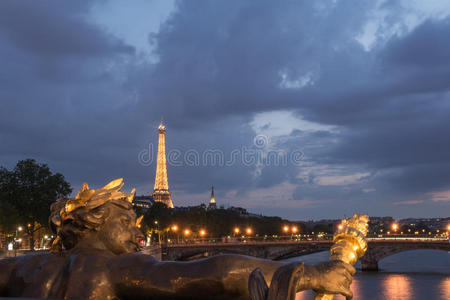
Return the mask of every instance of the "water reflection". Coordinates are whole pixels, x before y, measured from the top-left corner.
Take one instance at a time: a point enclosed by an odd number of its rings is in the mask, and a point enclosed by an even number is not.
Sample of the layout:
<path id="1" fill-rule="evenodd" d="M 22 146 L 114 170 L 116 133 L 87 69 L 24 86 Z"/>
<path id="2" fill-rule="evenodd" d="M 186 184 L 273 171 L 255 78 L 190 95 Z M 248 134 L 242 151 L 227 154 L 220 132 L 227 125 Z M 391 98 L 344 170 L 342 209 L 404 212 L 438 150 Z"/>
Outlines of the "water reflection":
<path id="1" fill-rule="evenodd" d="M 409 274 L 377 273 L 358 273 L 355 276 L 351 286 L 354 296 L 354 300 L 445 300 L 450 300 L 450 276 L 445 276 L 438 274 L 423 274 L 413 273 Z M 296 300 L 314 300 L 315 293 L 311 291 L 305 291 L 296 294 Z M 337 294 L 334 299 L 344 300 L 346 298 Z"/>
<path id="2" fill-rule="evenodd" d="M 450 277 L 449 277 L 442 281 L 442 282 L 439 288 L 441 291 L 442 295 L 441 295 L 443 299 L 450 299 Z"/>
<path id="3" fill-rule="evenodd" d="M 362 288 L 361 283 L 359 280 L 354 278 L 353 283 L 352 281 L 351 289 L 353 293 L 354 297 L 354 299 L 367 299 L 363 297 L 362 291 L 363 292 Z M 314 299 L 315 293 L 311 291 L 303 291 L 305 292 L 297 293 L 296 296 L 296 300 L 310 300 Z M 336 300 L 345 300 L 345 297 L 344 297 L 340 295 L 337 295 L 333 298 Z"/>
<path id="4" fill-rule="evenodd" d="M 388 257 L 381 261 L 381 272 L 363 272 L 359 271 L 355 274 L 351 288 L 354 294 L 354 300 L 450 300 L 450 252 L 423 250 L 417 250 L 415 251 L 405 252 Z M 314 264 L 323 261 L 327 261 L 329 257 L 328 253 L 324 252 L 296 258 L 293 258 L 288 261 L 295 261 L 302 260 L 310 264 Z M 296 294 L 296 300 L 310 300 L 314 299 L 314 294 L 311 290 Z M 343 296 L 336 296 L 335 299 L 344 300 Z"/>
<path id="5" fill-rule="evenodd" d="M 384 297 L 382 298 L 387 299 L 407 300 L 414 299 L 413 294 L 411 282 L 409 278 L 405 275 L 397 274 L 392 274 L 387 276 L 382 283 L 381 286 L 383 290 Z"/>

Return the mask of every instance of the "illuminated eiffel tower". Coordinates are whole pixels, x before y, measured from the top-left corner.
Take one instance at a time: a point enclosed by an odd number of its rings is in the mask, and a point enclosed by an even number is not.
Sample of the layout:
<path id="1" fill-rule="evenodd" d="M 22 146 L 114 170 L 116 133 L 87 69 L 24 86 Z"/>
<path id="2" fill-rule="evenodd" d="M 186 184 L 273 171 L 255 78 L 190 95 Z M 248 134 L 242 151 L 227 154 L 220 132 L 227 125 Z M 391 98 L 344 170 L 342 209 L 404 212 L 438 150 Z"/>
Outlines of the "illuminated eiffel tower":
<path id="1" fill-rule="evenodd" d="M 165 136 L 166 128 L 161 119 L 161 123 L 158 128 L 159 137 L 158 146 L 157 163 L 155 179 L 154 190 L 152 195 L 154 202 L 162 202 L 166 204 L 170 208 L 175 208 L 172 202 L 171 195 L 169 189 L 167 174 L 166 158 L 165 147 Z"/>

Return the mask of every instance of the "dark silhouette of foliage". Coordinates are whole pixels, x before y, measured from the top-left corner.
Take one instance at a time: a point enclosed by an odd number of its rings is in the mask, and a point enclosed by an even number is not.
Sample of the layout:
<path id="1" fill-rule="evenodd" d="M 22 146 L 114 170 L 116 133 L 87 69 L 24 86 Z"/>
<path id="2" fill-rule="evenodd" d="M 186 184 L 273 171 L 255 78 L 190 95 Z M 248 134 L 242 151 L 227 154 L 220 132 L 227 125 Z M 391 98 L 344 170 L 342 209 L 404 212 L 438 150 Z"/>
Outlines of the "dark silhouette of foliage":
<path id="1" fill-rule="evenodd" d="M 251 236 L 257 236 L 261 237 L 275 235 L 285 235 L 282 229 L 285 225 L 298 227 L 297 233 L 302 233 L 304 229 L 304 225 L 299 222 L 295 222 L 284 220 L 279 217 L 256 216 L 251 214 L 242 214 L 237 211 L 222 208 L 211 210 L 207 210 L 205 205 L 183 208 L 170 209 L 161 202 L 156 202 L 152 207 L 148 209 L 144 216 L 142 231 L 149 233 L 150 232 L 163 235 L 163 239 L 168 237 L 178 239 L 182 237 L 184 229 L 189 229 L 191 238 L 198 238 L 200 230 L 206 230 L 208 238 L 220 238 L 235 235 L 233 231 L 237 226 L 240 230 L 239 236 L 245 233 L 246 228 L 252 228 L 252 232 Z M 170 230 L 173 225 L 177 225 L 177 231 Z M 159 240 L 154 236 L 154 240 Z"/>
<path id="2" fill-rule="evenodd" d="M 46 164 L 39 164 L 33 159 L 26 159 L 18 162 L 14 169 L 10 171 L 2 167 L 0 169 L 0 221 L 4 227 L 9 229 L 21 225 L 30 238 L 30 248 L 34 249 L 34 232 L 38 230 L 43 226 L 47 226 L 51 203 L 55 202 L 58 198 L 68 196 L 72 191 L 70 184 L 66 182 L 63 175 L 59 173 L 53 174 Z"/>

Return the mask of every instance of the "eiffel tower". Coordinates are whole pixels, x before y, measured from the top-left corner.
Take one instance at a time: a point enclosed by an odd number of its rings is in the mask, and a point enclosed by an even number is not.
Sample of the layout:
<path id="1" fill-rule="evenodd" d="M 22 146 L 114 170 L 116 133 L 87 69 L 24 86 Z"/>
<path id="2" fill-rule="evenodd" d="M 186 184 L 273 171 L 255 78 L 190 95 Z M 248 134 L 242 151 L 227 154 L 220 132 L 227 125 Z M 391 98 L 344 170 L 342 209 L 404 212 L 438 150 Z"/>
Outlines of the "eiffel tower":
<path id="1" fill-rule="evenodd" d="M 165 136 L 166 128 L 161 118 L 161 123 L 158 128 L 159 137 L 158 144 L 157 164 L 156 171 L 154 189 L 152 196 L 155 202 L 162 202 L 166 204 L 170 208 L 175 208 L 172 202 L 171 195 L 169 189 L 167 174 L 166 158 L 165 147 Z"/>

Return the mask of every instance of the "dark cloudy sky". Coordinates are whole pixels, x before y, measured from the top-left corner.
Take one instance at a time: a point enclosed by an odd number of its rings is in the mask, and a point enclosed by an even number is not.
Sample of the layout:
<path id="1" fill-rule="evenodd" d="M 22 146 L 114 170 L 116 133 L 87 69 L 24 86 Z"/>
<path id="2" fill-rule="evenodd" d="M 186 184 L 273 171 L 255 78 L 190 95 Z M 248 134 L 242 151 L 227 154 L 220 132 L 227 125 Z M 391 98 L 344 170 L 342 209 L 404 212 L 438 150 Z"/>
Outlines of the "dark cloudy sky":
<path id="1" fill-rule="evenodd" d="M 84 180 L 96 188 L 117 177 L 125 177 L 126 189 L 136 185 L 139 194 L 151 193 L 155 171 L 154 152 L 157 141 L 157 127 L 163 114 L 167 127 L 167 151 L 171 152 L 168 174 L 175 205 L 190 205 L 207 202 L 210 186 L 214 183 L 218 205 L 248 207 L 250 211 L 296 219 L 339 218 L 357 212 L 397 217 L 450 217 L 450 1 L 410 1 L 341 0 L 327 1 L 13 1 L 1 0 L 0 8 L 0 164 L 11 169 L 18 160 L 31 157 L 63 174 L 76 190 Z M 215 160 L 205 159 L 211 153 L 217 156 Z"/>

